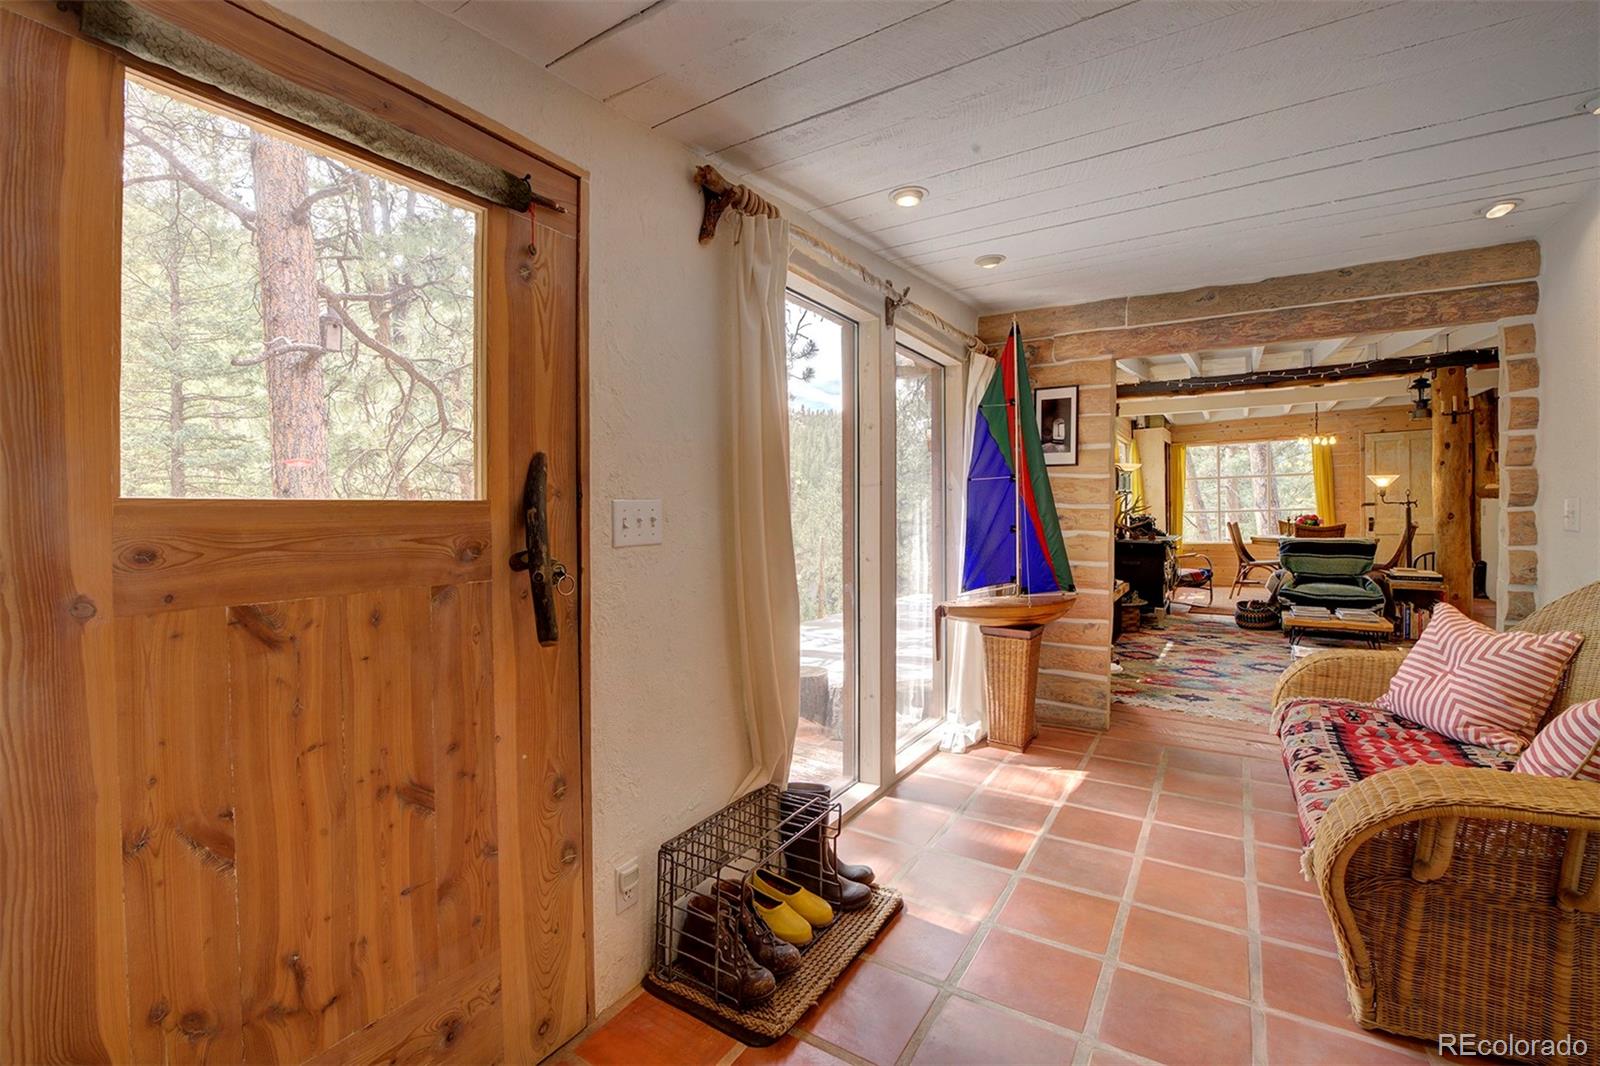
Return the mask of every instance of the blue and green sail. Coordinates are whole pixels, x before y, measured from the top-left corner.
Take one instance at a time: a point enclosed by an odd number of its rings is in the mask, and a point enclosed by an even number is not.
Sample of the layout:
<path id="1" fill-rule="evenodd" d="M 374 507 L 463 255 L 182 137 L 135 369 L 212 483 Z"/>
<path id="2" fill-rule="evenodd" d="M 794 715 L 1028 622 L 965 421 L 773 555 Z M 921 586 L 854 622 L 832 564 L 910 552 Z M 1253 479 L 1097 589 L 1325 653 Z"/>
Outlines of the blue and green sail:
<path id="1" fill-rule="evenodd" d="M 965 554 L 962 577 L 962 591 L 1015 584 L 1021 593 L 1034 594 L 1075 590 L 1047 471 L 1019 327 L 1014 323 L 976 416 L 968 479 Z"/>

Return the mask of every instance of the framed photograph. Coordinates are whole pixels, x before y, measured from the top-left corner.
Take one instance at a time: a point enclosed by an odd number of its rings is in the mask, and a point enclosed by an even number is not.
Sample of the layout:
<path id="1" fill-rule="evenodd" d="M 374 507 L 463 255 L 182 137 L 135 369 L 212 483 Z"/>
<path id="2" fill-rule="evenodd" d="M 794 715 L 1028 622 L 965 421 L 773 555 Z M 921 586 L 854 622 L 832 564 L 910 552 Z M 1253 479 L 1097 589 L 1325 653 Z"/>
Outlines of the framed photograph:
<path id="1" fill-rule="evenodd" d="M 1036 415 L 1040 433 L 1046 465 L 1077 465 L 1078 427 L 1078 385 L 1035 389 Z"/>

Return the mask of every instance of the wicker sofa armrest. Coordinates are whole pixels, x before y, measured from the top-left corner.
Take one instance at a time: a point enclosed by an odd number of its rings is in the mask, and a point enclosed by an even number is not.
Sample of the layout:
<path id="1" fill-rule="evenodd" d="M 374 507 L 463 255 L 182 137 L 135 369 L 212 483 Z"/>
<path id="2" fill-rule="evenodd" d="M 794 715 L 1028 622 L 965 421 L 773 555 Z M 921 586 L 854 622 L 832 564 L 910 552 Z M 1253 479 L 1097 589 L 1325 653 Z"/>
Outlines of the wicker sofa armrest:
<path id="1" fill-rule="evenodd" d="M 1591 1042 L 1600 1039 L 1600 1020 L 1582 1008 L 1600 994 L 1600 981 L 1582 962 L 1600 949 L 1600 786 L 1589 782 L 1455 766 L 1417 765 L 1375 774 L 1344 791 L 1331 804 L 1302 860 L 1329 911 L 1345 972 L 1351 1005 L 1360 1024 L 1428 1039 L 1441 1033 L 1508 1031 L 1540 1037 L 1579 1032 Z"/>
<path id="2" fill-rule="evenodd" d="M 1316 653 L 1296 661 L 1282 674 L 1273 691 L 1270 704 L 1275 709 L 1288 699 L 1302 697 L 1338 698 L 1369 702 L 1386 692 L 1406 653 L 1397 650 L 1335 649 Z"/>

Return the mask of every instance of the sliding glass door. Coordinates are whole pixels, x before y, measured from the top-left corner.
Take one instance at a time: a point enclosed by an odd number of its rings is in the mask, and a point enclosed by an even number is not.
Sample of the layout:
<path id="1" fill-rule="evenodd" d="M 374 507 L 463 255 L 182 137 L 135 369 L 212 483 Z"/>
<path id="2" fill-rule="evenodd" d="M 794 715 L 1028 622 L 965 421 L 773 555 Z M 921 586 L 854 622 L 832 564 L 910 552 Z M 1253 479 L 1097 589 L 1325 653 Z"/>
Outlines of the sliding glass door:
<path id="1" fill-rule="evenodd" d="M 857 439 L 855 390 L 859 324 L 839 312 L 791 291 L 786 305 L 790 449 L 790 487 L 801 616 L 801 672 L 800 719 L 791 771 L 791 780 L 829 783 L 837 792 L 858 780 L 860 722 L 858 693 L 857 506 Z"/>
<path id="2" fill-rule="evenodd" d="M 896 411 L 894 460 L 895 475 L 896 570 L 894 595 L 895 625 L 895 736 L 897 749 L 903 749 L 938 724 L 943 714 L 943 678 L 934 657 L 932 618 L 933 606 L 944 597 L 945 551 L 944 521 L 945 371 L 940 364 L 900 345 L 895 358 Z"/>

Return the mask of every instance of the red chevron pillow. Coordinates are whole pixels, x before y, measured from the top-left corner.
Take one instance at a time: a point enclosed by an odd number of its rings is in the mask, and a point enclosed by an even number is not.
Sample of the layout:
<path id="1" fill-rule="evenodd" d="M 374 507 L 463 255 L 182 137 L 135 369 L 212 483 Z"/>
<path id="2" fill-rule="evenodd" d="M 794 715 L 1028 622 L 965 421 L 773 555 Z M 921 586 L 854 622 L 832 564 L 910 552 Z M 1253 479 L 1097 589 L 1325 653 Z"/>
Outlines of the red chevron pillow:
<path id="1" fill-rule="evenodd" d="M 1539 731 L 1527 749 L 1518 759 L 1514 769 L 1518 772 L 1547 776 L 1572 778 L 1600 782 L 1600 699 L 1572 705 Z"/>
<path id="2" fill-rule="evenodd" d="M 1474 621 L 1447 604 L 1440 604 L 1416 645 L 1404 659 L 1387 692 L 1376 701 L 1378 706 L 1458 741 L 1517 754 L 1527 746 L 1583 636 L 1573 632 L 1532 633 L 1495 631 Z"/>

